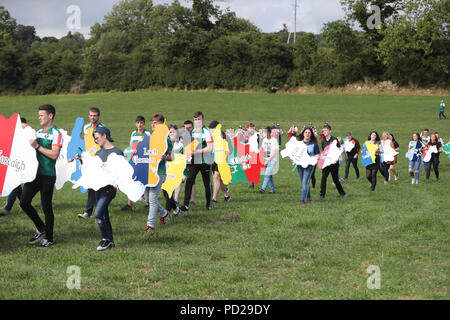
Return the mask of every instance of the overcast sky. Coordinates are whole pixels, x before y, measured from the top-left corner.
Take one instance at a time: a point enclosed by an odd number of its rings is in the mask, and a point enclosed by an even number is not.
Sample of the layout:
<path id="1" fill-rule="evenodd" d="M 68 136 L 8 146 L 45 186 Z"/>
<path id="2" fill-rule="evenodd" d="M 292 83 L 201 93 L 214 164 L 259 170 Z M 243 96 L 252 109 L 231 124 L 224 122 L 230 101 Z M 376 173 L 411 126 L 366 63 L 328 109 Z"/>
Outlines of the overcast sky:
<path id="1" fill-rule="evenodd" d="M 6 8 L 19 24 L 35 26 L 37 35 L 41 37 L 48 36 L 63 37 L 69 30 L 65 24 L 71 14 L 65 13 L 70 5 L 76 5 L 80 7 L 81 13 L 81 29 L 76 31 L 83 33 L 85 37 L 89 37 L 90 27 L 97 22 L 101 23 L 105 15 L 110 12 L 113 6 L 121 0 L 0 0 L 0 4 Z M 281 30 L 284 22 L 293 32 L 294 0 L 223 0 L 215 2 L 224 10 L 227 6 L 240 17 L 250 20 L 264 32 L 273 32 Z M 344 14 L 338 0 L 297 0 L 298 5 L 297 12 L 297 31 L 319 33 L 324 23 L 343 18 Z M 153 4 L 170 4 L 172 0 L 154 0 Z M 191 6 L 191 2 L 187 0 L 180 0 L 181 5 Z"/>

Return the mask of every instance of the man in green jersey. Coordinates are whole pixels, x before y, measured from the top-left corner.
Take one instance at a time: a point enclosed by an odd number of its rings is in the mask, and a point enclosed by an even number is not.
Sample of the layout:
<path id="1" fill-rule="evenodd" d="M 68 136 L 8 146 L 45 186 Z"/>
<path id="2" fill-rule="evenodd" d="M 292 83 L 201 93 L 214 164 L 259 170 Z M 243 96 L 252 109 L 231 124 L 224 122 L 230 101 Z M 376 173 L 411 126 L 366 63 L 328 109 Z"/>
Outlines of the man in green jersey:
<path id="1" fill-rule="evenodd" d="M 55 116 L 55 108 L 49 104 L 45 104 L 38 108 L 39 121 L 42 128 L 36 132 L 36 139 L 30 140 L 30 145 L 35 148 L 38 162 L 39 163 L 36 177 L 34 181 L 24 184 L 24 186 L 20 202 L 20 206 L 33 222 L 36 228 L 36 234 L 29 240 L 29 244 L 34 244 L 44 238 L 40 245 L 42 247 L 49 247 L 53 245 L 53 237 L 54 217 L 52 205 L 52 201 L 53 191 L 56 180 L 56 174 L 55 165 L 63 143 L 63 138 L 61 132 L 52 124 Z M 45 217 L 45 224 L 40 218 L 36 210 L 31 204 L 32 200 L 39 191 L 41 195 L 41 204 Z"/>

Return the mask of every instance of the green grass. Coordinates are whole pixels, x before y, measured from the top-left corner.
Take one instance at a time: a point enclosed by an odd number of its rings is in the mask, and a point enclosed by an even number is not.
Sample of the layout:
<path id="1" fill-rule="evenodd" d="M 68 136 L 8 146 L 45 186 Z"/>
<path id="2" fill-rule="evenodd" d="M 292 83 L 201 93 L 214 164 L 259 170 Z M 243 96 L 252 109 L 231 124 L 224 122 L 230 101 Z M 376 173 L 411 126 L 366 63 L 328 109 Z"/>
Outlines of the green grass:
<path id="1" fill-rule="evenodd" d="M 141 232 L 146 222 L 147 213 L 142 202 L 135 205 L 133 212 L 122 213 L 119 208 L 126 202 L 126 196 L 120 192 L 109 208 L 117 247 L 107 252 L 95 251 L 101 235 L 93 219 L 80 221 L 75 215 L 83 212 L 86 196 L 66 184 L 63 189 L 54 193 L 55 229 L 55 246 L 46 250 L 27 245 L 27 241 L 34 233 L 33 224 L 16 205 L 9 216 L 0 218 L 0 299 L 449 299 L 449 221 L 450 159 L 441 154 L 441 183 L 435 183 L 433 172 L 430 184 L 425 184 L 422 172 L 420 185 L 411 186 L 407 169 L 407 160 L 403 157 L 412 133 L 423 129 L 438 130 L 446 142 L 450 137 L 450 120 L 438 121 L 438 106 L 442 98 L 449 102 L 449 97 L 366 95 L 288 95 L 182 92 L 140 92 L 126 93 L 0 98 L 0 113 L 8 117 L 17 112 L 26 117 L 33 128 L 38 128 L 37 107 L 44 103 L 52 103 L 57 109 L 55 125 L 71 132 L 76 117 L 83 116 L 87 120 L 88 107 L 97 106 L 102 110 L 101 121 L 111 129 L 116 147 L 126 148 L 136 115 L 143 115 L 148 119 L 155 113 L 164 113 L 168 122 L 180 125 L 197 110 L 203 110 L 207 123 L 215 118 L 222 122 L 224 128 L 233 127 L 252 121 L 259 127 L 280 123 L 286 132 L 293 120 L 300 124 L 311 122 L 319 126 L 327 120 L 333 128 L 333 136 L 344 136 L 349 129 L 362 144 L 372 130 L 393 132 L 401 147 L 398 168 L 401 180 L 384 185 L 380 174 L 375 192 L 370 192 L 367 179 L 357 181 L 352 167 L 349 180 L 343 184 L 349 198 L 340 199 L 329 177 L 326 200 L 319 201 L 319 183 L 312 191 L 313 203 L 300 207 L 301 184 L 288 159 L 281 160 L 279 173 L 274 177 L 277 195 L 260 194 L 243 184 L 230 185 L 232 201 L 226 204 L 221 196 L 213 211 L 205 211 L 204 192 L 200 186 L 197 196 L 197 203 L 188 214 L 172 217 L 168 225 L 159 226 L 151 236 Z M 72 265 L 81 267 L 81 290 L 70 290 L 66 288 L 67 268 Z M 381 268 L 381 290 L 369 290 L 365 284 L 369 275 L 365 271 L 372 264 Z M 37 195 L 33 202 L 41 214 L 40 199 Z M 358 164 L 363 177 L 365 173 L 364 166 Z M 319 169 L 315 176 L 320 181 L 321 174 Z"/>

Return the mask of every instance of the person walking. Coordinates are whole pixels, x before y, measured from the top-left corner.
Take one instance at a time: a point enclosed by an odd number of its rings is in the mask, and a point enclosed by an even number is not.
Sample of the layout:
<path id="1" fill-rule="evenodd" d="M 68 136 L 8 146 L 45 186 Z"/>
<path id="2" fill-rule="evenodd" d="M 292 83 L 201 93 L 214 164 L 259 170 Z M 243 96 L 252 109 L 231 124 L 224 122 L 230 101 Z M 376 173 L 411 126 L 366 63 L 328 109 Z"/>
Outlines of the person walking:
<path id="1" fill-rule="evenodd" d="M 301 206 L 312 201 L 309 183 L 313 172 L 316 165 L 308 165 L 305 169 L 302 165 L 297 165 L 297 170 L 302 186 L 302 196 L 300 202 Z M 308 156 L 313 157 L 319 158 L 320 150 L 315 136 L 311 127 L 307 127 L 303 129 L 298 138 L 299 141 L 303 141 L 307 148 Z"/>
<path id="2" fill-rule="evenodd" d="M 36 139 L 30 140 L 30 145 L 36 149 L 36 154 L 38 162 L 38 168 L 36 177 L 34 181 L 24 184 L 22 195 L 20 201 L 20 206 L 22 209 L 33 222 L 36 228 L 36 234 L 29 240 L 28 244 L 36 244 L 43 238 L 40 247 L 51 247 L 54 243 L 54 236 L 53 232 L 54 226 L 54 215 L 52 202 L 54 186 L 56 181 L 56 174 L 55 165 L 60 153 L 63 142 L 63 136 L 53 123 L 56 111 L 54 106 L 49 104 L 45 104 L 38 107 L 38 112 L 41 129 L 36 132 Z M 31 203 L 34 197 L 40 191 L 41 201 L 41 206 L 45 216 L 45 224 L 41 219 L 36 210 Z"/>
<path id="3" fill-rule="evenodd" d="M 208 128 L 204 124 L 204 116 L 202 112 L 199 111 L 194 113 L 193 117 L 194 119 L 194 128 L 192 132 L 192 138 L 198 141 L 198 147 L 191 155 L 191 151 L 185 152 L 187 158 L 192 158 L 191 164 L 188 170 L 188 177 L 186 181 L 184 203 L 180 208 L 181 211 L 186 212 L 189 210 L 189 201 L 191 197 L 192 187 L 195 181 L 197 175 L 200 171 L 201 173 L 205 190 L 206 206 L 207 211 L 212 209 L 211 200 L 212 202 L 211 177 L 211 166 L 213 162 L 212 154 L 213 148 L 213 139 Z"/>
<path id="4" fill-rule="evenodd" d="M 268 185 L 271 191 L 270 190 L 271 195 L 275 193 L 275 189 L 273 177 L 273 172 L 275 168 L 278 161 L 278 154 L 279 148 L 278 139 L 272 136 L 272 129 L 269 125 L 266 129 L 266 136 L 263 140 L 262 145 L 264 164 L 265 169 L 264 174 L 264 179 L 263 184 L 260 190 L 260 193 L 264 193 Z"/>
<path id="5" fill-rule="evenodd" d="M 408 170 L 412 179 L 411 184 L 418 184 L 419 182 L 420 170 L 420 166 L 422 162 L 422 156 L 423 152 L 424 144 L 420 139 L 420 137 L 418 133 L 414 133 L 412 137 L 412 139 L 409 143 L 408 148 L 408 152 L 412 152 L 414 153 L 413 157 L 409 160 Z"/>
<path id="6" fill-rule="evenodd" d="M 326 194 L 326 187 L 328 175 L 331 173 L 332 179 L 339 194 L 343 198 L 347 196 L 339 180 L 339 172 L 338 174 L 339 167 L 338 161 L 322 169 L 322 174 L 320 190 L 320 200 L 324 199 Z M 340 144 L 337 139 L 337 138 L 331 135 L 331 127 L 328 123 L 323 126 L 322 132 L 324 137 L 321 142 L 322 150 L 323 150 L 329 145 L 336 141 L 336 146 L 340 149 Z"/>
<path id="7" fill-rule="evenodd" d="M 94 192 L 95 200 L 96 198 L 94 215 L 95 220 L 99 227 L 102 239 L 97 247 L 97 251 L 103 251 L 115 247 L 113 232 L 108 209 L 109 205 L 116 195 L 117 191 L 117 186 L 107 185 Z M 123 157 L 123 152 L 111 143 L 115 141 L 111 137 L 110 131 L 107 127 L 101 126 L 97 126 L 94 130 L 94 138 L 96 143 L 100 146 L 100 150 L 95 154 L 104 162 L 106 162 L 110 154 L 114 153 Z"/>
<path id="8" fill-rule="evenodd" d="M 157 212 L 160 216 L 160 224 L 166 224 L 168 220 L 170 211 L 161 206 L 158 200 L 158 196 L 161 190 L 161 188 L 166 179 L 166 161 L 173 161 L 174 157 L 172 140 L 167 136 L 167 149 L 165 153 L 161 155 L 161 160 L 158 165 L 157 173 L 159 177 L 159 181 L 156 186 L 147 188 L 145 193 L 148 193 L 149 205 L 149 212 L 146 226 L 144 229 L 144 231 L 154 230 L 155 226 Z M 152 118 L 152 131 L 155 131 L 157 125 L 164 124 L 166 118 L 161 114 L 155 114 Z M 168 198 L 168 194 L 166 198 Z"/>
<path id="9" fill-rule="evenodd" d="M 368 150 L 372 149 L 372 146 L 374 146 L 376 150 L 375 153 L 375 162 L 366 166 L 366 176 L 367 180 L 371 183 L 370 187 L 371 191 L 375 191 L 376 186 L 377 182 L 377 174 L 380 167 L 380 163 L 381 141 L 379 136 L 377 132 L 373 131 L 369 134 L 368 139 L 365 143 L 366 147 Z"/>
<path id="10" fill-rule="evenodd" d="M 96 107 L 89 108 L 89 117 L 90 123 L 83 127 L 84 136 L 86 136 L 91 128 L 92 128 L 94 132 L 97 127 L 105 127 L 100 121 L 100 109 Z M 95 202 L 96 202 L 95 195 L 95 191 L 92 189 L 88 189 L 88 196 L 86 204 L 84 214 L 78 214 L 78 218 L 87 219 L 91 217 L 94 210 Z"/>
<path id="11" fill-rule="evenodd" d="M 440 153 L 444 151 L 442 149 L 442 145 L 438 140 L 436 134 L 432 134 L 430 138 L 430 140 L 428 144 L 430 146 L 435 146 L 437 150 L 437 153 L 433 153 L 432 152 L 430 161 L 425 163 L 426 165 L 426 183 L 430 182 L 429 181 L 431 170 L 432 165 L 433 167 L 436 178 L 436 181 L 438 182 L 440 181 L 439 176 L 439 172 L 438 168 L 440 163 L 439 158 Z"/>
<path id="12" fill-rule="evenodd" d="M 347 138 L 347 143 L 350 143 L 354 145 L 354 146 L 349 152 L 345 152 L 346 163 L 344 180 L 348 180 L 350 165 L 352 164 L 354 168 L 356 174 L 356 178 L 359 180 L 360 179 L 360 175 L 358 167 L 358 156 L 361 148 L 360 145 L 359 141 L 352 136 L 351 132 L 347 132 L 346 136 Z"/>
<path id="13" fill-rule="evenodd" d="M 440 121 L 442 118 L 443 116 L 445 120 L 446 119 L 447 119 L 444 113 L 446 105 L 445 106 L 444 100 L 441 100 L 440 106 L 439 119 Z"/>

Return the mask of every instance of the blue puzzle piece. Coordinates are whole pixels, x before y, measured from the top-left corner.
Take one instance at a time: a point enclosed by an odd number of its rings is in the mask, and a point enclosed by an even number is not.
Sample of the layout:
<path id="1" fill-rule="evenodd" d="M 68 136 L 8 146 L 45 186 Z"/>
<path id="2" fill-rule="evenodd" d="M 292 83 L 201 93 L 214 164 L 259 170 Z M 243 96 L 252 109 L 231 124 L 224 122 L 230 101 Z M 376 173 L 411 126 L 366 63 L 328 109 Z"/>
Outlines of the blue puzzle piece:
<path id="1" fill-rule="evenodd" d="M 75 159 L 75 152 L 80 154 L 85 151 L 85 141 L 81 137 L 81 133 L 83 132 L 84 118 L 78 117 L 75 122 L 74 128 L 71 133 L 71 140 L 69 143 L 67 150 L 67 159 Z M 76 182 L 81 176 L 81 171 L 80 162 L 76 159 L 76 171 L 72 174 L 71 179 Z M 80 186 L 81 193 L 85 193 L 88 191 Z"/>

